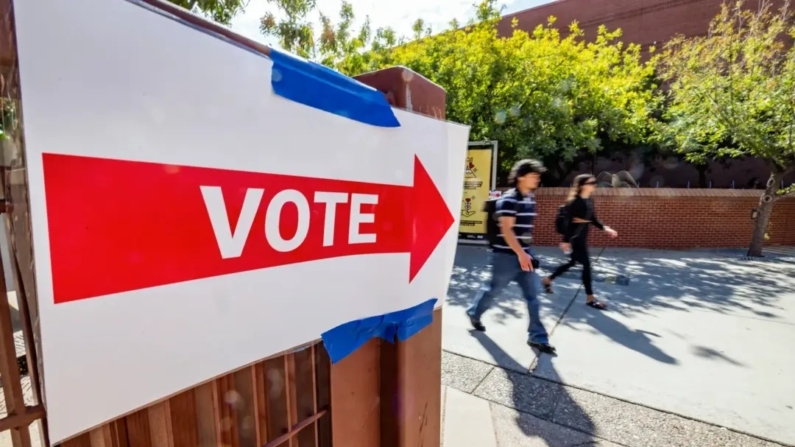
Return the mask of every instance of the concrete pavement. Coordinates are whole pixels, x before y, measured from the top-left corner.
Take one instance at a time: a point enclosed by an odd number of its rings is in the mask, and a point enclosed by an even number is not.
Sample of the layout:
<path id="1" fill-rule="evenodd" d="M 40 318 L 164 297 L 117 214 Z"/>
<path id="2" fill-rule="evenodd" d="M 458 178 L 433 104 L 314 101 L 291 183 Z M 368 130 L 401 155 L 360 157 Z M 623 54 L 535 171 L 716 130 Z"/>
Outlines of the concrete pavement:
<path id="1" fill-rule="evenodd" d="M 517 287 L 511 286 L 484 317 L 487 333 L 472 333 L 463 311 L 482 282 L 487 279 L 487 253 L 480 247 L 460 246 L 444 314 L 444 383 L 452 389 L 489 403 L 497 445 L 515 445 L 499 438 L 518 440 L 516 445 L 568 446 L 612 442 L 622 445 L 671 445 L 708 446 L 795 445 L 795 351 L 790 347 L 795 335 L 795 264 L 740 260 L 739 252 L 687 252 L 607 249 L 597 265 L 598 272 L 626 275 L 631 279 L 627 286 L 604 283 L 595 284 L 596 294 L 610 304 L 611 310 L 603 313 L 583 306 L 583 292 L 573 301 L 578 288 L 578 272 L 555 282 L 556 295 L 544 295 L 542 318 L 560 355 L 537 357 L 524 342 L 528 315 Z M 543 271 L 563 259 L 552 249 L 540 251 Z M 458 445 L 451 441 L 449 419 L 445 429 L 446 447 Z M 514 410 L 512 426 L 498 417 Z M 458 406 L 484 409 L 483 402 Z M 452 395 L 460 402 L 467 397 Z M 478 424 L 469 422 L 468 431 Z"/>
<path id="2" fill-rule="evenodd" d="M 445 392 L 443 443 L 443 447 L 534 447 L 631 446 L 656 447 L 663 446 L 773 447 L 782 445 L 670 413 L 649 408 L 588 391 L 539 378 L 529 373 L 519 373 L 446 352 L 443 359 Z M 459 388 L 467 381 L 476 381 L 472 392 Z"/>
<path id="3" fill-rule="evenodd" d="M 604 313 L 583 306 L 576 271 L 555 283 L 556 295 L 542 295 L 544 322 L 558 351 L 559 357 L 538 356 L 524 343 L 527 320 L 526 307 L 515 284 L 503 293 L 484 318 L 487 333 L 472 332 L 463 311 L 483 281 L 488 280 L 486 250 L 477 247 L 460 246 L 443 319 L 443 446 L 456 447 L 692 446 L 768 447 L 795 444 L 795 348 L 795 264 L 740 260 L 739 252 L 692 252 L 605 249 L 595 269 L 602 274 L 625 275 L 631 280 L 627 286 L 596 282 L 596 293 L 612 307 Z M 539 250 L 543 271 L 563 260 L 555 249 Z M 0 436 L 0 446 L 10 445 L 7 431 Z M 39 439 L 37 423 L 32 428 L 34 441 Z M 0 401 L 0 416 L 5 412 Z"/>

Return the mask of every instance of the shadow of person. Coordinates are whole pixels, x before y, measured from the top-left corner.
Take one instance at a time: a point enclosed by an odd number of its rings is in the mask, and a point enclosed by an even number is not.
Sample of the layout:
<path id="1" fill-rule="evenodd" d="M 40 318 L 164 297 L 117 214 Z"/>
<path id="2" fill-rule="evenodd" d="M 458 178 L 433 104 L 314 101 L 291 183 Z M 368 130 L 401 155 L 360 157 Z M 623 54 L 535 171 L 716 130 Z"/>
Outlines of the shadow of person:
<path id="1" fill-rule="evenodd" d="M 471 305 L 482 286 L 490 281 L 491 276 L 490 253 L 485 247 L 464 245 L 457 247 L 454 267 L 452 273 L 446 300 L 446 304 L 466 309 Z M 521 313 L 518 309 L 522 306 L 524 300 L 519 293 L 515 293 L 518 289 L 518 285 L 510 283 L 491 304 L 490 309 L 494 318 L 499 324 L 505 324 L 509 319 L 520 318 Z"/>
<path id="2" fill-rule="evenodd" d="M 595 431 L 594 423 L 589 416 L 570 394 L 567 388 L 557 383 L 532 376 L 529 370 L 514 360 L 514 364 L 508 363 L 502 366 L 505 370 L 498 370 L 507 378 L 511 385 L 511 402 L 501 402 L 518 411 L 513 417 L 523 439 L 504 440 L 511 445 L 528 445 L 530 438 L 538 438 L 544 441 L 545 445 L 551 447 L 579 445 L 588 445 L 599 440 L 592 435 Z M 509 355 L 485 333 L 472 330 L 470 334 L 495 358 L 510 359 Z M 497 433 L 498 442 L 501 446 L 504 442 L 499 437 L 508 435 Z M 500 418 L 499 414 L 494 414 L 494 418 Z"/>
<path id="3" fill-rule="evenodd" d="M 649 335 L 659 337 L 659 335 L 641 330 L 633 330 L 611 317 L 605 312 L 589 312 L 584 321 L 594 329 L 599 332 L 608 337 L 615 342 L 660 362 L 674 365 L 679 364 L 677 360 L 664 352 L 653 343 Z"/>
<path id="4" fill-rule="evenodd" d="M 747 312 L 768 319 L 779 319 L 785 317 L 782 304 L 783 293 L 792 283 L 786 268 L 760 262 L 753 263 L 739 262 L 729 254 L 695 251 L 680 252 L 626 249 L 610 249 L 594 264 L 596 277 L 603 271 L 626 276 L 631 279 L 627 287 L 615 287 L 609 294 L 620 297 L 622 307 L 611 309 L 626 315 L 651 312 L 661 308 L 680 311 L 705 310 L 721 313 Z"/>
<path id="5" fill-rule="evenodd" d="M 741 367 L 748 367 L 741 362 L 735 360 L 722 352 L 715 349 L 704 346 L 697 345 L 691 347 L 691 352 L 695 355 L 699 357 L 710 359 L 716 359 L 721 360 L 734 366 Z"/>

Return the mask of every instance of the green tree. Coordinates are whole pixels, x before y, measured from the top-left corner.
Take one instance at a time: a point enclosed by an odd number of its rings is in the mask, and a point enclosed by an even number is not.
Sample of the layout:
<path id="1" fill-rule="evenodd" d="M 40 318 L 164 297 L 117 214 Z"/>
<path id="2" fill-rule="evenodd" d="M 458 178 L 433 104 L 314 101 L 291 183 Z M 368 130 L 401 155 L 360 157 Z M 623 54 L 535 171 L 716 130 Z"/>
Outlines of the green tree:
<path id="1" fill-rule="evenodd" d="M 316 8 L 316 0 L 268 0 L 269 4 L 273 5 L 284 15 L 284 19 L 278 20 L 273 12 L 268 12 L 260 20 L 260 30 L 263 35 L 277 37 L 282 48 L 306 58 L 315 58 L 318 54 L 312 21 L 310 15 Z"/>
<path id="2" fill-rule="evenodd" d="M 447 119 L 471 125 L 472 140 L 499 140 L 501 165 L 504 172 L 519 158 L 530 156 L 543 158 L 554 171 L 553 181 L 566 176 L 574 163 L 591 158 L 609 142 L 632 144 L 643 140 L 648 133 L 652 115 L 659 103 L 654 77 L 654 65 L 642 62 L 640 46 L 620 43 L 621 32 L 601 28 L 595 41 L 587 42 L 576 23 L 570 26 L 565 36 L 555 27 L 555 19 L 529 33 L 515 29 L 510 37 L 500 37 L 497 32 L 500 13 L 494 0 L 484 0 L 478 5 L 474 19 L 465 27 L 453 19 L 446 31 L 436 34 L 421 18 L 414 22 L 412 41 L 406 42 L 387 27 L 372 33 L 368 19 L 357 33 L 352 31 L 353 11 L 349 4 L 343 3 L 339 24 L 335 25 L 326 16 L 320 18 L 321 38 L 315 38 L 309 15 L 315 7 L 314 0 L 270 0 L 286 18 L 279 22 L 272 13 L 262 19 L 262 32 L 279 38 L 283 48 L 351 75 L 395 65 L 403 65 L 439 84 L 447 91 Z"/>
<path id="3" fill-rule="evenodd" d="M 0 97 L 0 141 L 2 141 L 9 137 L 6 136 L 6 128 L 10 128 L 10 119 L 7 119 L 6 116 L 7 115 L 6 111 L 11 107 L 6 105 L 6 100 Z"/>
<path id="4" fill-rule="evenodd" d="M 5 98 L 0 98 L 0 141 L 7 139 L 17 125 L 16 108 L 12 100 Z"/>
<path id="5" fill-rule="evenodd" d="M 573 162 L 593 157 L 609 141 L 633 143 L 642 141 L 649 132 L 652 115 L 659 103 L 654 77 L 654 65 L 642 62 L 640 46 L 620 43 L 621 30 L 609 31 L 601 26 L 595 41 L 587 42 L 582 31 L 574 22 L 565 37 L 555 26 L 554 17 L 530 33 L 515 29 L 510 37 L 498 37 L 497 26 L 500 16 L 493 0 L 486 0 L 479 5 L 474 23 L 462 29 L 457 27 L 434 36 L 418 22 L 414 30 L 416 40 L 395 49 L 389 63 L 407 66 L 445 88 L 448 102 L 447 119 L 472 125 L 472 140 L 495 139 L 500 142 L 502 168 L 506 169 L 518 158 L 533 156 L 543 158 L 559 179 L 567 175 Z"/>
<path id="6" fill-rule="evenodd" d="M 785 41 L 795 36 L 792 16 L 788 9 L 774 11 L 767 2 L 756 10 L 748 9 L 742 0 L 730 5 L 723 5 L 721 12 L 713 19 L 708 36 L 690 38 L 678 37 L 669 42 L 659 65 L 661 75 L 669 83 L 667 121 L 663 131 L 689 161 L 699 163 L 718 157 L 756 157 L 766 161 L 771 173 L 758 206 L 758 212 L 748 255 L 761 256 L 766 231 L 775 203 L 783 197 L 795 194 L 793 188 L 779 190 L 783 177 L 795 169 L 795 50 L 786 48 Z"/>
<path id="7" fill-rule="evenodd" d="M 194 12 L 201 13 L 222 24 L 229 24 L 233 17 L 242 12 L 247 4 L 247 0 L 168 0 L 170 2 Z"/>
<path id="8" fill-rule="evenodd" d="M 358 74 L 364 71 L 367 67 L 380 65 L 380 56 L 389 48 L 395 47 L 399 43 L 395 32 L 388 28 L 380 28 L 373 32 L 368 16 L 358 30 L 354 29 L 355 15 L 351 4 L 346 1 L 342 2 L 338 20 L 336 24 L 326 15 L 318 13 L 319 29 L 316 31 L 312 18 L 317 6 L 315 0 L 268 0 L 269 4 L 273 5 L 283 18 L 278 20 L 276 13 L 268 12 L 261 20 L 260 30 L 263 35 L 277 37 L 281 47 L 302 57 L 313 60 L 349 75 Z"/>

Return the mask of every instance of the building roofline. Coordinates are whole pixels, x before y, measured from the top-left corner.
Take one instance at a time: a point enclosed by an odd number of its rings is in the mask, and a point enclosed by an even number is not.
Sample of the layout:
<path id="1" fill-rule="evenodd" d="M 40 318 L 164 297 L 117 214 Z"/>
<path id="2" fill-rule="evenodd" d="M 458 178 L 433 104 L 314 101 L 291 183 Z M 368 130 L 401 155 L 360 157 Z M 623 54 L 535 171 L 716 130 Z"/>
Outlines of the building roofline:
<path id="1" fill-rule="evenodd" d="M 518 11 L 508 14 L 501 16 L 501 19 L 503 19 L 526 13 L 531 11 L 538 10 L 545 8 L 553 4 L 560 3 L 566 3 L 575 1 L 579 0 L 551 0 L 549 2 Z"/>

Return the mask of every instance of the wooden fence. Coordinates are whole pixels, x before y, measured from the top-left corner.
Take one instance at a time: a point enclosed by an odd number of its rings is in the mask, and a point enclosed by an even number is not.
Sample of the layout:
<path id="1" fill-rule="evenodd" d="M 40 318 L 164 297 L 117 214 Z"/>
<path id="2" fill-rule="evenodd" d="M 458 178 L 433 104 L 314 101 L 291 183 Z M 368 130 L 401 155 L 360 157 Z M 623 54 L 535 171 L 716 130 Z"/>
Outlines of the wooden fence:
<path id="1" fill-rule="evenodd" d="M 222 446 L 237 447 L 328 447 L 332 446 L 330 403 L 330 361 L 322 345 L 317 344 L 257 363 L 181 393 L 166 400 L 109 423 L 61 444 L 62 447 L 208 447 Z"/>
<path id="2" fill-rule="evenodd" d="M 17 298 L 17 293 L 8 289 L 5 270 L 0 263 L 0 290 L 5 290 L 5 297 L 0 298 L 0 380 L 2 380 L 2 399 L 0 405 L 0 446 L 26 447 L 43 444 L 41 436 L 43 432 L 38 421 L 44 419 L 45 411 L 38 399 L 39 394 L 35 373 L 31 374 L 28 365 L 35 365 L 35 353 L 30 351 L 32 332 L 26 304 L 22 293 Z M 8 216 L 4 212 L 3 219 L 7 229 Z"/>
<path id="3" fill-rule="evenodd" d="M 26 304 L 24 289 L 21 284 L 15 257 L 10 257 L 15 287 L 6 283 L 6 267 L 0 263 L 0 290 L 5 290 L 5 297 L 0 299 L 0 380 L 2 380 L 2 399 L 0 403 L 0 446 L 26 447 L 46 445 L 45 432 L 42 428 L 45 414 L 44 408 L 39 399 L 40 394 L 35 367 L 30 367 L 36 364 L 36 354 L 33 348 L 33 335 L 28 308 Z M 7 231 L 10 227 L 9 214 L 3 213 L 4 226 Z M 10 242 L 10 232 L 6 231 L 6 240 Z M 17 291 L 8 291 L 9 287 Z"/>
<path id="4" fill-rule="evenodd" d="M 0 0 L 0 115 L 2 122 L 2 135 L 0 139 L 0 205 L 4 236 L 5 263 L 0 264 L 0 288 L 6 295 L 0 299 L 0 379 L 2 383 L 2 399 L 0 403 L 0 447 L 22 447 L 46 445 L 45 410 L 40 398 L 41 383 L 38 374 L 39 357 L 36 348 L 36 326 L 38 319 L 33 280 L 33 271 L 27 211 L 27 190 L 25 186 L 24 159 L 21 155 L 23 140 L 19 118 L 19 102 L 20 98 L 11 0 Z"/>

